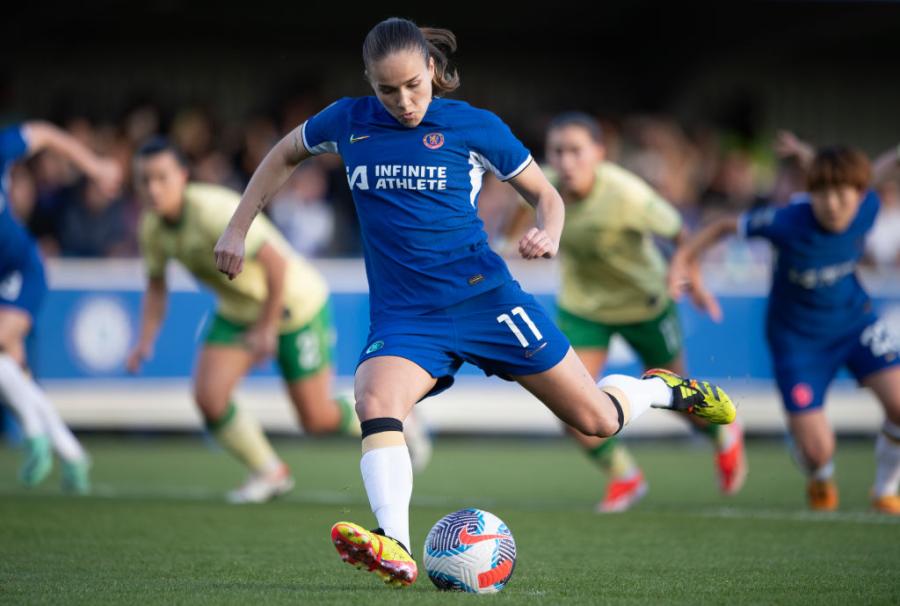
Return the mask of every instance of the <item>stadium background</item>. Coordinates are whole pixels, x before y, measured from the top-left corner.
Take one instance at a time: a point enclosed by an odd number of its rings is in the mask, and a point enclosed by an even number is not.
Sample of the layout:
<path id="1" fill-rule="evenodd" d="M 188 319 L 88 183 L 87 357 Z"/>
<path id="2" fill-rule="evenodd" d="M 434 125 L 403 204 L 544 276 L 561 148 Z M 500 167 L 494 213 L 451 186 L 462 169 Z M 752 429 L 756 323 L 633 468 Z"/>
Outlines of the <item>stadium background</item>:
<path id="1" fill-rule="evenodd" d="M 897 141 L 900 130 L 900 82 L 896 78 L 898 9 L 891 3 L 773 3 L 665 5 L 637 2 L 605 5 L 599 13 L 563 4 L 545 11 L 509 11 L 500 5 L 444 11 L 439 7 L 410 4 L 389 10 L 456 31 L 463 86 L 456 96 L 499 113 L 539 157 L 545 123 L 556 112 L 575 108 L 597 115 L 604 124 L 610 155 L 657 186 L 696 225 L 719 212 L 750 207 L 766 195 L 785 197 L 785 190 L 771 146 L 777 128 L 788 128 L 815 142 L 848 141 L 874 154 Z M 166 132 L 187 149 L 195 177 L 240 188 L 274 140 L 336 97 L 367 93 L 357 50 L 368 27 L 388 12 L 263 2 L 247 8 L 159 1 L 123 7 L 113 1 L 16 7 L 0 43 L 7 61 L 0 71 L 0 116 L 4 122 L 45 117 L 65 127 L 96 149 L 119 158 L 127 172 L 130 153 L 144 136 Z M 173 303 L 153 359 L 140 377 L 127 377 L 123 362 L 136 333 L 142 277 L 134 233 L 140 209 L 130 190 L 114 201 L 99 200 L 61 164 L 46 153 L 14 171 L 14 202 L 47 254 L 51 291 L 31 343 L 32 367 L 68 419 L 79 429 L 197 429 L 200 425 L 187 389 L 195 346 L 212 299 L 173 267 Z M 783 425 L 761 332 L 769 256 L 766 247 L 733 243 L 719 250 L 709 268 L 725 301 L 726 325 L 718 326 L 682 305 L 691 370 L 720 379 L 741 397 L 749 432 L 780 432 Z M 337 335 L 336 368 L 340 385 L 347 386 L 366 333 L 366 290 L 357 231 L 341 165 L 326 160 L 300 173 L 282 202 L 273 204 L 273 217 L 296 246 L 317 260 L 333 288 Z M 529 395 L 468 369 L 459 388 L 421 408 L 436 430 L 556 433 L 559 426 Z M 841 432 L 874 432 L 881 417 L 873 401 L 844 381 L 828 408 Z M 260 371 L 242 388 L 269 428 L 293 431 L 292 418 L 268 368 Z M 488 182 L 479 208 L 495 248 L 506 250 L 502 233 L 515 200 L 504 188 Z M 900 290 L 896 264 L 889 260 L 874 267 L 868 279 L 889 322 L 900 333 Z M 513 263 L 514 275 L 551 307 L 557 277 L 554 263 Z M 648 415 L 631 433 L 676 432 L 684 428 L 661 415 Z M 627 373 L 638 370 L 627 347 L 615 346 L 610 368 Z M 882 194 L 900 209 L 897 181 Z M 494 402 L 488 414 L 478 411 L 482 398 Z"/>

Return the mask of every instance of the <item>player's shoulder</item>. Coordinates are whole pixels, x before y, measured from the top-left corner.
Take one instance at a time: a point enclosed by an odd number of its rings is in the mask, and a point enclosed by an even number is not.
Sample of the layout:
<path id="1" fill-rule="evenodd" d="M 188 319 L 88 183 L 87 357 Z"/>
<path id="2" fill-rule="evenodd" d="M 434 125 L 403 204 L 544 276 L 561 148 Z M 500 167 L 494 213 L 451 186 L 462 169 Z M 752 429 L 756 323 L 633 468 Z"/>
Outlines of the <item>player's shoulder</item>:
<path id="1" fill-rule="evenodd" d="M 633 189 L 639 188 L 641 189 L 650 188 L 649 184 L 641 177 L 635 173 L 622 166 L 612 162 L 604 161 L 599 164 L 597 170 L 602 180 L 606 181 L 609 185 L 620 188 Z"/>
<path id="2" fill-rule="evenodd" d="M 227 187 L 215 184 L 198 182 L 190 182 L 185 186 L 184 199 L 186 203 L 193 207 L 201 209 L 201 211 L 211 211 L 220 209 L 224 206 L 234 206 L 238 204 L 240 200 L 240 195 L 235 191 Z"/>

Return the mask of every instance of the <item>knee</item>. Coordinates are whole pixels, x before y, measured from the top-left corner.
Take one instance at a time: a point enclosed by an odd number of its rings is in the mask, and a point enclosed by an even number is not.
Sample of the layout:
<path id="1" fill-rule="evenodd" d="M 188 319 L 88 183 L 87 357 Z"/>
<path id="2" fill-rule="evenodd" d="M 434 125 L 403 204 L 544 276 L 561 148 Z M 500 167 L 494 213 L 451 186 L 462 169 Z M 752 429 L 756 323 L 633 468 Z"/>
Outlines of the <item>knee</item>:
<path id="1" fill-rule="evenodd" d="M 207 419 L 214 418 L 225 411 L 228 403 L 228 398 L 229 394 L 225 393 L 211 385 L 204 382 L 198 382 L 194 387 L 194 399 L 197 405 Z"/>
<path id="2" fill-rule="evenodd" d="M 613 406 L 606 407 L 594 406 L 592 407 L 586 407 L 577 413 L 571 424 L 573 428 L 586 435 L 600 437 L 610 437 L 616 434 L 620 429 L 617 414 Z"/>
<path id="3" fill-rule="evenodd" d="M 373 392 L 364 392 L 360 394 L 357 394 L 355 407 L 357 415 L 360 421 L 377 418 L 387 417 L 403 419 L 405 415 L 401 414 L 402 407 L 398 403 Z"/>
<path id="4" fill-rule="evenodd" d="M 302 421 L 304 432 L 309 435 L 322 435 L 334 433 L 339 428 L 336 424 L 327 419 L 315 414 L 310 415 L 305 415 Z"/>

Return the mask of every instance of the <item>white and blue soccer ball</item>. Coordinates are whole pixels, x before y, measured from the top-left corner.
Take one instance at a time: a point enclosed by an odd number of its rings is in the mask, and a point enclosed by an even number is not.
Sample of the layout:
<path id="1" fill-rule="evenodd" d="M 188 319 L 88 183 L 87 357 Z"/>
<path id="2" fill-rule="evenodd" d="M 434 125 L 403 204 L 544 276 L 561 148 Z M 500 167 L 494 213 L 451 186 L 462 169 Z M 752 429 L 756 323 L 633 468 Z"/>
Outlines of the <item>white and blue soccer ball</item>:
<path id="1" fill-rule="evenodd" d="M 426 537 L 424 549 L 424 567 L 431 581 L 441 590 L 460 591 L 474 593 L 494 593 L 503 589 L 512 576 L 516 561 L 516 545 L 510 530 L 502 520 L 487 511 L 471 508 L 448 514 L 436 523 Z"/>

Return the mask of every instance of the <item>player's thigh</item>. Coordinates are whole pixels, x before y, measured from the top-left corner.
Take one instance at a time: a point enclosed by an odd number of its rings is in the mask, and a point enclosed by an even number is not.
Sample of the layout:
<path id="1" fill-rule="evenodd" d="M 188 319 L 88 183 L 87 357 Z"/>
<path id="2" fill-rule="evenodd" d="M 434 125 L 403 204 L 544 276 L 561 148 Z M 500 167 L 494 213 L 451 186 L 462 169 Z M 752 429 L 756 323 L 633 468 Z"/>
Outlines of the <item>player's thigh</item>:
<path id="1" fill-rule="evenodd" d="M 619 428 L 616 415 L 607 395 L 598 388 L 593 378 L 576 354 L 574 350 L 570 348 L 562 360 L 550 369 L 535 374 L 523 375 L 514 375 L 513 378 L 547 406 L 559 418 L 584 434 L 612 436 Z"/>
<path id="2" fill-rule="evenodd" d="M 237 385 L 250 370 L 254 360 L 252 354 L 241 346 L 231 345 L 205 344 L 199 354 L 194 379 L 194 394 L 198 405 L 208 414 L 214 414 L 224 412 L 233 391 Z"/>
<path id="3" fill-rule="evenodd" d="M 355 376 L 354 389 L 357 406 L 357 415 L 361 421 L 385 417 L 404 419 L 416 403 L 424 397 L 435 387 L 437 380 L 426 370 L 411 360 L 398 356 L 382 355 L 365 359 L 357 368 Z"/>
<path id="4" fill-rule="evenodd" d="M 889 420 L 895 424 L 900 424 L 900 365 L 895 365 L 883 369 L 869 375 L 861 381 L 864 386 L 872 390 L 881 403 Z"/>
<path id="5" fill-rule="evenodd" d="M 574 351 L 585 367 L 590 375 L 596 379 L 599 378 L 605 366 L 608 356 L 608 350 L 604 349 L 586 348 L 573 346 Z"/>
<path id="6" fill-rule="evenodd" d="M 24 361 L 24 342 L 32 326 L 32 315 L 24 309 L 8 305 L 0 307 L 0 351 L 9 355 L 21 365 Z"/>
<path id="7" fill-rule="evenodd" d="M 341 413 L 332 398 L 332 375 L 330 366 L 326 365 L 314 373 L 305 375 L 301 378 L 286 383 L 286 388 L 302 425 L 308 432 L 315 433 L 334 430 L 340 424 Z"/>

